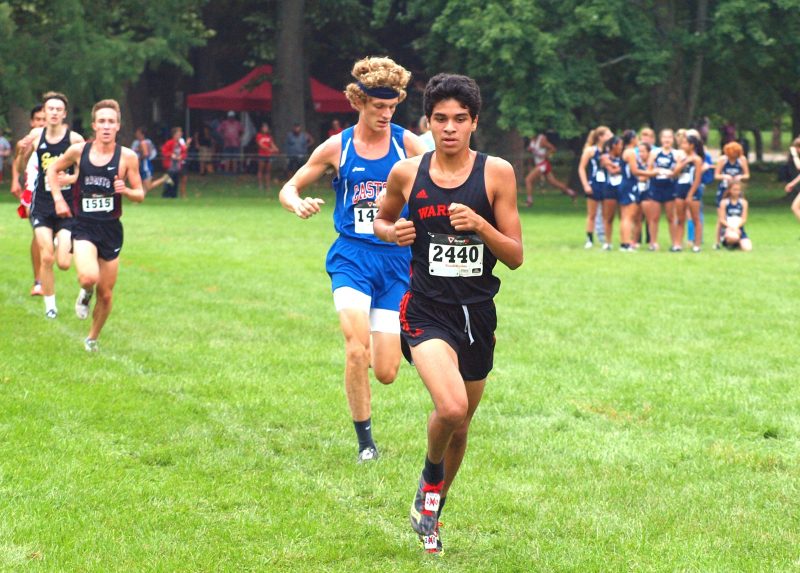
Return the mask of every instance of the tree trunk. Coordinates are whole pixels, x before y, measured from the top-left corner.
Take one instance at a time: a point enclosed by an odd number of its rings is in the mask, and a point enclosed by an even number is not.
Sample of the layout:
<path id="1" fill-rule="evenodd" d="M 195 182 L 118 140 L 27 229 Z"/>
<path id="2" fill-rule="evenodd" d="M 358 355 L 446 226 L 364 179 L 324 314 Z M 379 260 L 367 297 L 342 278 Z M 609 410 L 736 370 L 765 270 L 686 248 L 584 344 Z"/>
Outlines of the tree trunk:
<path id="1" fill-rule="evenodd" d="M 30 130 L 30 110 L 19 106 L 15 104 L 11 104 L 9 107 L 8 120 L 9 118 L 9 126 L 12 131 L 12 137 L 10 138 L 12 145 L 16 145 L 16 141 L 28 134 Z"/>
<path id="2" fill-rule="evenodd" d="M 303 45 L 304 27 L 304 10 L 305 0 L 281 0 L 278 9 L 278 34 L 276 50 L 276 61 L 273 85 L 273 110 L 274 136 L 279 147 L 284 145 L 285 138 L 295 123 L 299 123 L 305 127 L 305 117 L 306 87 Z"/>
<path id="3" fill-rule="evenodd" d="M 756 162 L 760 163 L 763 162 L 763 151 L 764 153 L 763 144 L 763 140 L 761 130 L 757 128 L 752 130 L 754 141 L 756 157 Z"/>
<path id="4" fill-rule="evenodd" d="M 688 101 L 688 116 L 691 121 L 695 116 L 702 80 L 702 76 L 704 57 L 705 56 L 701 48 L 695 55 L 693 68 L 689 86 Z M 696 33 L 698 37 L 703 37 L 706 30 L 706 24 L 708 9 L 708 0 L 698 0 L 696 15 Z"/>
<path id="5" fill-rule="evenodd" d="M 792 104 L 792 139 L 800 135 L 800 93 L 797 93 L 793 99 Z"/>
<path id="6" fill-rule="evenodd" d="M 669 46 L 673 53 L 669 66 L 667 74 L 663 82 L 653 88 L 651 102 L 655 124 L 654 128 L 658 131 L 665 128 L 671 128 L 676 129 L 688 123 L 686 104 L 684 94 L 684 60 L 682 52 L 677 48 L 672 36 L 676 26 L 675 0 L 656 0 L 654 9 L 656 24 L 661 36 L 656 40 L 661 44 Z"/>
<path id="7" fill-rule="evenodd" d="M 781 151 L 782 147 L 782 143 L 781 139 L 782 133 L 782 120 L 779 116 L 773 120 L 773 125 L 771 143 L 771 147 L 770 145 L 772 151 Z"/>

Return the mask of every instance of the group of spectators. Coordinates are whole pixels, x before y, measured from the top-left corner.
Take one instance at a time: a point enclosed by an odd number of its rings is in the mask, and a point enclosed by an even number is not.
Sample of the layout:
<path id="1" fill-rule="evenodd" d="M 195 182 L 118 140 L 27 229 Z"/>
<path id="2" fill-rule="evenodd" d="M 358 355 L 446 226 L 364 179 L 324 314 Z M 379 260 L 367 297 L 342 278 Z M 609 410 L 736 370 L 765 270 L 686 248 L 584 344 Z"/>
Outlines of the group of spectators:
<path id="1" fill-rule="evenodd" d="M 750 177 L 749 165 L 742 145 L 735 141 L 726 142 L 718 159 L 713 159 L 706 149 L 700 132 L 693 129 L 662 129 L 657 143 L 653 129 L 626 130 L 619 136 L 604 125 L 590 131 L 579 164 L 579 176 L 587 197 L 586 248 L 593 247 L 596 216 L 600 211 L 604 236 L 602 250 L 612 250 L 614 220 L 619 212 L 620 250 L 629 252 L 638 249 L 640 243 L 646 243 L 649 251 L 658 250 L 659 221 L 663 209 L 669 229 L 671 253 L 683 251 L 686 231 L 692 252 L 700 252 L 703 240 L 703 195 L 706 187 L 717 181 L 715 200 L 718 216 L 713 237 L 715 249 L 721 246 L 751 250 L 752 244 L 745 229 L 748 213 L 748 203 L 744 196 L 744 184 Z"/>
<path id="2" fill-rule="evenodd" d="M 281 175 L 289 178 L 306 160 L 316 140 L 300 123 L 295 123 L 282 142 L 276 141 L 267 122 L 262 122 L 254 137 L 248 134 L 245 126 L 231 110 L 224 120 L 214 123 L 205 123 L 189 138 L 185 139 L 182 128 L 176 127 L 171 130 L 170 138 L 158 148 L 146 135 L 144 128 L 138 128 L 132 147 L 139 155 L 143 181 L 149 190 L 163 184 L 164 188 L 162 195 L 168 197 L 186 196 L 187 168 L 191 166 L 202 176 L 215 173 L 235 174 L 256 172 L 260 189 L 267 189 L 272 183 L 273 164 L 278 162 Z M 158 179 L 152 177 L 152 164 L 159 156 L 166 174 Z M 339 120 L 335 118 L 331 123 L 328 136 L 334 135 L 343 129 Z"/>

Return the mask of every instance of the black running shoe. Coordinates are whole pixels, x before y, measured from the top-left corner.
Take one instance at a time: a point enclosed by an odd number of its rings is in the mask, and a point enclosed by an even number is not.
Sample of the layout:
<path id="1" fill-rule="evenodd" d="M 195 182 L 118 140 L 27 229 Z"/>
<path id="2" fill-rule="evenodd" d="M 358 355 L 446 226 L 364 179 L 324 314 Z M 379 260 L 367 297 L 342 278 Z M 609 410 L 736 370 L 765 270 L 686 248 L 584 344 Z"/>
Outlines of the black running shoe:
<path id="1" fill-rule="evenodd" d="M 427 484 L 421 476 L 420 478 L 418 489 L 411 507 L 409 517 L 412 528 L 420 535 L 425 536 L 430 536 L 434 534 L 437 526 L 441 492 L 444 482 L 442 481 L 437 484 Z"/>

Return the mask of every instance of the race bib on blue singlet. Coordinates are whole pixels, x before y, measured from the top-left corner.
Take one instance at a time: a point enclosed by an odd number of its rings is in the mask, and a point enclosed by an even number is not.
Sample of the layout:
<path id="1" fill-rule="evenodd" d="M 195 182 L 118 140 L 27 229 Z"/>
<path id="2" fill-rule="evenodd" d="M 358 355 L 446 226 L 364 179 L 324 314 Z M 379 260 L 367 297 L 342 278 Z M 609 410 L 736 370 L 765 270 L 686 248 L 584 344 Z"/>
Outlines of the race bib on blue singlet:
<path id="1" fill-rule="evenodd" d="M 356 234 L 361 234 L 374 235 L 373 224 L 378 212 L 378 208 L 374 201 L 361 201 L 354 206 L 354 229 Z"/>

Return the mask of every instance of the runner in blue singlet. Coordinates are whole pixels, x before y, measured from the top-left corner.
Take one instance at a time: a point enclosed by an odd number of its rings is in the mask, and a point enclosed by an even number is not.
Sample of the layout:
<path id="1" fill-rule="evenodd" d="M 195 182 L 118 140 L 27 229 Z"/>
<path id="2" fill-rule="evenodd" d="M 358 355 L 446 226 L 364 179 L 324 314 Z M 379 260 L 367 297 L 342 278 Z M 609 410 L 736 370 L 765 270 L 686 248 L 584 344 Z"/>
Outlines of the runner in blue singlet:
<path id="1" fill-rule="evenodd" d="M 370 385 L 368 372 L 371 365 L 378 380 L 387 385 L 395 379 L 401 358 L 399 313 L 400 301 L 408 286 L 410 253 L 408 249 L 382 242 L 373 235 L 372 226 L 392 166 L 401 159 L 423 153 L 427 148 L 416 135 L 390 122 L 397 105 L 405 99 L 410 73 L 389 58 L 366 58 L 355 63 L 352 74 L 357 81 L 346 86 L 346 95 L 359 116 L 356 126 L 331 137 L 316 149 L 308 160 L 283 187 L 280 193 L 281 205 L 304 220 L 320 212 L 323 201 L 317 197 L 300 197 L 300 192 L 321 178 L 329 168 L 337 174 L 332 184 L 335 193 L 334 226 L 339 235 L 328 252 L 326 268 L 331 278 L 334 302 L 345 341 L 345 389 L 359 445 L 358 462 L 376 459 L 378 452 L 372 437 Z"/>
<path id="2" fill-rule="evenodd" d="M 598 206 L 602 204 L 603 198 L 603 189 L 605 185 L 606 177 L 605 171 L 600 167 L 601 150 L 606 142 L 614 135 L 607 126 L 599 126 L 589 133 L 579 162 L 578 175 L 584 190 L 587 200 L 586 236 L 585 248 L 592 249 L 594 242 L 595 222 L 597 218 Z M 599 235 L 603 229 L 597 229 Z"/>

